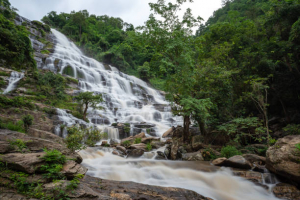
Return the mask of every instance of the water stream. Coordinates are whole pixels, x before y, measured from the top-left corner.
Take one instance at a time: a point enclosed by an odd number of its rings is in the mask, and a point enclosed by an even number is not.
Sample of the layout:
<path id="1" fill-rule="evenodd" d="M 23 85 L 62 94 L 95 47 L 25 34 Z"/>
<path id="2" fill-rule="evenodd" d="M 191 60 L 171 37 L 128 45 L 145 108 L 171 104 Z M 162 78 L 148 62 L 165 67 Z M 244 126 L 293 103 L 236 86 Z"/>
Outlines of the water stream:
<path id="1" fill-rule="evenodd" d="M 46 64 L 39 67 L 75 77 L 79 80 L 79 90 L 84 91 L 91 91 L 102 94 L 105 102 L 101 104 L 106 110 L 88 110 L 88 117 L 91 123 L 97 126 L 108 133 L 110 139 L 119 139 L 119 131 L 109 125 L 115 122 L 131 122 L 131 134 L 134 134 L 135 123 L 147 122 L 154 125 L 153 130 L 157 136 L 160 136 L 173 125 L 181 123 L 181 119 L 172 116 L 168 103 L 160 93 L 150 87 L 143 81 L 135 77 L 124 74 L 114 67 L 110 66 L 105 66 L 101 63 L 91 58 L 84 56 L 74 43 L 70 41 L 61 33 L 52 29 L 53 34 L 56 38 L 57 42 L 54 53 L 46 60 Z M 99 150 L 95 148 L 89 148 L 80 152 L 83 159 L 83 164 L 89 168 L 88 174 L 92 176 L 113 180 L 122 181 L 132 181 L 147 184 L 168 187 L 178 187 L 193 190 L 204 196 L 219 200 L 275 200 L 276 198 L 268 191 L 254 184 L 239 177 L 233 175 L 230 170 L 215 168 L 202 162 L 159 161 L 154 159 L 156 152 L 151 152 L 138 159 L 129 158 L 127 159 L 117 156 L 111 154 L 111 149 L 103 150 Z M 78 123 L 86 123 L 75 118 L 63 110 L 58 109 L 58 112 L 60 120 L 67 126 Z M 58 126 L 56 132 L 62 136 L 66 136 L 67 132 Z"/>
<path id="2" fill-rule="evenodd" d="M 16 86 L 19 81 L 24 77 L 24 73 L 21 73 L 13 71 L 12 73 L 11 71 L 11 75 L 9 79 L 9 83 L 7 87 L 4 91 L 3 94 L 6 94 L 15 89 Z"/>

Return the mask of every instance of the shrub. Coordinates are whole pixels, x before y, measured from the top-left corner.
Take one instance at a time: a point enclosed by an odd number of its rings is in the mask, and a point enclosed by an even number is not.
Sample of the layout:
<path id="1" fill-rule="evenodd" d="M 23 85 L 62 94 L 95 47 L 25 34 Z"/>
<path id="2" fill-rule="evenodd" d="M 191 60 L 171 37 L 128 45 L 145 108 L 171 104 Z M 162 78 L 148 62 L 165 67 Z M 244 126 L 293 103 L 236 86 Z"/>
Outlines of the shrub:
<path id="1" fill-rule="evenodd" d="M 33 124 L 33 121 L 34 119 L 32 115 L 28 114 L 28 115 L 23 116 L 22 120 L 24 125 L 25 131 L 26 132 L 28 132 L 29 127 Z"/>
<path id="2" fill-rule="evenodd" d="M 208 161 L 216 159 L 217 157 L 211 148 L 205 148 L 207 149 L 203 149 L 202 154 L 203 157 L 205 161 Z"/>
<path id="3" fill-rule="evenodd" d="M 139 138 L 135 138 L 134 144 L 138 144 L 142 142 L 140 141 L 143 139 Z"/>
<path id="4" fill-rule="evenodd" d="M 13 148 L 18 150 L 16 151 L 23 152 L 24 149 L 28 149 L 27 148 L 26 142 L 25 142 L 21 139 L 17 139 L 9 141 L 11 147 L 13 147 Z"/>
<path id="5" fill-rule="evenodd" d="M 286 135 L 299 135 L 300 133 L 300 124 L 290 124 L 288 125 L 284 128 L 283 129 L 286 133 Z"/>
<path id="6" fill-rule="evenodd" d="M 126 126 L 124 128 L 124 132 L 127 134 L 131 133 L 130 132 L 130 127 Z"/>
<path id="7" fill-rule="evenodd" d="M 131 143 L 130 141 L 124 141 L 122 144 L 123 146 L 127 148 L 128 147 L 132 144 Z"/>
<path id="8" fill-rule="evenodd" d="M 233 146 L 226 146 L 227 147 L 223 147 L 221 150 L 221 155 L 224 157 L 229 158 L 236 155 L 240 155 L 243 154 L 239 151 Z"/>
<path id="9" fill-rule="evenodd" d="M 117 126 L 117 123 L 112 123 L 111 126 Z"/>
<path id="10" fill-rule="evenodd" d="M 62 153 L 57 150 L 49 150 L 45 149 L 43 150 L 47 153 L 41 159 L 47 164 L 43 165 L 42 165 L 40 169 L 45 172 L 44 177 L 51 180 L 55 180 L 64 178 L 64 176 L 60 171 L 62 170 L 63 166 L 63 165 L 66 161 L 66 157 Z"/>
<path id="11" fill-rule="evenodd" d="M 0 128 L 4 129 L 8 129 L 13 131 L 22 132 L 20 133 L 25 133 L 25 130 L 23 125 L 23 121 L 18 121 L 15 123 L 11 121 L 4 121 L 0 119 Z"/>
<path id="12" fill-rule="evenodd" d="M 4 95 L 0 94 L 0 107 L 6 108 L 15 107 L 21 108 L 25 107 L 32 110 L 35 108 L 34 103 L 33 105 L 30 101 L 23 97 L 19 97 L 9 98 Z"/>
<path id="13" fill-rule="evenodd" d="M 149 152 L 150 151 L 152 150 L 152 145 L 149 143 L 147 143 L 146 148 Z"/>

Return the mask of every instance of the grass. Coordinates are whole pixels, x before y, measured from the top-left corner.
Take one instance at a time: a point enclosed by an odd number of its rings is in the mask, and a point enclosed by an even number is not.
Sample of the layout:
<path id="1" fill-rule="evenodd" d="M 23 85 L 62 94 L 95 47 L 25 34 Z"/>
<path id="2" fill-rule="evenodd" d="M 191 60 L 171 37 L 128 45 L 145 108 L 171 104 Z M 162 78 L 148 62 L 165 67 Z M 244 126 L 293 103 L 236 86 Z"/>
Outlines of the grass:
<path id="1" fill-rule="evenodd" d="M 44 54 L 49 54 L 51 53 L 47 50 L 42 50 L 41 53 Z"/>
<path id="2" fill-rule="evenodd" d="M 166 81 L 163 79 L 155 78 L 153 78 L 149 80 L 150 84 L 155 88 L 159 90 L 165 91 L 164 90 L 164 86 Z"/>
<path id="3" fill-rule="evenodd" d="M 142 142 L 140 141 L 143 139 L 139 138 L 135 138 L 134 144 L 138 144 Z"/>

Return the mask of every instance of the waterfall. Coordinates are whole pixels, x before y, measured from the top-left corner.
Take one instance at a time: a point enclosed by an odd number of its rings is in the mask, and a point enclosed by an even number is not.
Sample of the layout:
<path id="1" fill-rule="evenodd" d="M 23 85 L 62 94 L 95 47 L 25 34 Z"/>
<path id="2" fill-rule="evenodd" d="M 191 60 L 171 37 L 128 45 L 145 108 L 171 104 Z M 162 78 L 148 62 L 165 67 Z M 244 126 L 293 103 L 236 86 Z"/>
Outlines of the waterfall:
<path id="1" fill-rule="evenodd" d="M 24 73 L 21 73 L 13 71 L 12 73 L 11 71 L 11 75 L 9 79 L 9 83 L 7 87 L 4 91 L 3 94 L 6 94 L 15 89 L 16 86 L 19 81 L 24 77 Z"/>
<path id="2" fill-rule="evenodd" d="M 52 32 L 56 39 L 56 44 L 54 53 L 46 59 L 46 64 L 40 67 L 42 68 L 68 75 L 78 79 L 79 81 L 79 87 L 81 91 L 90 91 L 102 94 L 104 101 L 100 106 L 104 107 L 104 110 L 88 110 L 88 119 L 96 125 L 104 125 L 108 126 L 115 122 L 128 123 L 140 123 L 145 122 L 156 126 L 151 129 L 159 137 L 175 123 L 181 121 L 181 118 L 175 117 L 171 114 L 170 108 L 156 110 L 157 104 L 167 108 L 169 104 L 165 99 L 160 93 L 160 92 L 148 86 L 147 83 L 133 76 L 127 75 L 121 72 L 116 68 L 112 66 L 107 66 L 91 58 L 84 56 L 77 46 L 61 33 L 56 30 L 52 29 Z M 117 132 L 111 132 L 107 133 L 112 135 L 117 134 Z"/>

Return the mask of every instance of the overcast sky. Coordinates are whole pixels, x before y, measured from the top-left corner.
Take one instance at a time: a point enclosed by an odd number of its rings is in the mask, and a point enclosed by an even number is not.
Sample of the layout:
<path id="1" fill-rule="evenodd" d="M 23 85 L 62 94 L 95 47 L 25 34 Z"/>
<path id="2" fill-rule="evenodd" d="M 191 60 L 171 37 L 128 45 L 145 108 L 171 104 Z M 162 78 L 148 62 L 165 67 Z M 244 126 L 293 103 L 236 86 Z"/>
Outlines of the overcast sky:
<path id="1" fill-rule="evenodd" d="M 150 13 L 149 2 L 156 2 L 156 0 L 10 0 L 11 4 L 19 10 L 20 15 L 31 20 L 41 20 L 43 16 L 52 11 L 57 11 L 57 13 L 64 12 L 69 13 L 74 10 L 77 11 L 87 9 L 90 14 L 101 15 L 106 15 L 116 17 L 120 17 L 124 22 L 131 23 L 135 26 L 143 25 L 146 20 L 147 20 Z M 221 0 L 194 0 L 194 3 L 188 3 L 183 7 L 184 9 L 188 7 L 192 9 L 194 15 L 202 17 L 205 21 L 212 15 L 214 11 L 221 7 Z"/>

